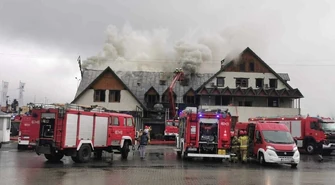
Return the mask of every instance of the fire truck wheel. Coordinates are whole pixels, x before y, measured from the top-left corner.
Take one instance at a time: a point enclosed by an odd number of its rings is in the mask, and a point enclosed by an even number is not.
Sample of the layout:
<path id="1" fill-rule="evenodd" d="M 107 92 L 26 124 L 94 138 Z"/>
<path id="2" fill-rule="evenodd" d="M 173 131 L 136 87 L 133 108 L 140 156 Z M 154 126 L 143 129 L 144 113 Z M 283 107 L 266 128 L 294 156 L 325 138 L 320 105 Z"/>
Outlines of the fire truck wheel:
<path id="1" fill-rule="evenodd" d="M 311 142 L 307 144 L 306 148 L 306 152 L 309 154 L 314 154 L 315 150 L 315 144 Z"/>
<path id="2" fill-rule="evenodd" d="M 82 162 L 80 163 L 85 163 L 89 161 L 90 160 L 92 149 L 91 151 L 91 146 L 90 146 L 86 144 L 85 144 L 83 145 L 82 145 L 77 154 L 77 157 L 78 161 Z"/>
<path id="3" fill-rule="evenodd" d="M 127 142 L 125 142 L 122 149 L 121 150 L 121 155 L 122 159 L 127 159 L 129 151 L 129 143 Z"/>
<path id="4" fill-rule="evenodd" d="M 46 159 L 51 162 L 57 162 L 61 160 L 63 158 L 64 154 L 60 153 L 54 153 L 52 154 L 44 154 Z"/>

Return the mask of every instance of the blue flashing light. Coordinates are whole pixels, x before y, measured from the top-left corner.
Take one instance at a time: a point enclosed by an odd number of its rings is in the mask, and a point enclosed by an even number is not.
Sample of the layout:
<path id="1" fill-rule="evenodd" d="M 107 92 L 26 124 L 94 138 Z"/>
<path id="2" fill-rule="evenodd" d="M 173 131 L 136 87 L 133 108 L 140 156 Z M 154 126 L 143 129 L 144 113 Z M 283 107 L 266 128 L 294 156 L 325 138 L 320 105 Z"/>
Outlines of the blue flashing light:
<path id="1" fill-rule="evenodd" d="M 202 114 L 199 114 L 199 117 L 202 117 Z"/>
<path id="2" fill-rule="evenodd" d="M 218 118 L 221 116 L 219 114 L 215 116 Z"/>

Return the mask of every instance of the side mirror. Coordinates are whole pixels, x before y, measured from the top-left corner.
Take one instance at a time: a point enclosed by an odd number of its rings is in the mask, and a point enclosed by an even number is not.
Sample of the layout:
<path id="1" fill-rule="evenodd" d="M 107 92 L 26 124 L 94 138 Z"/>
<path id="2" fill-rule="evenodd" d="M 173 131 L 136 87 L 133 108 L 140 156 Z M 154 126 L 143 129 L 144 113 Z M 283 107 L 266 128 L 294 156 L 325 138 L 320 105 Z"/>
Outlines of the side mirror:
<path id="1" fill-rule="evenodd" d="M 297 140 L 298 139 L 294 138 L 294 141 L 297 146 Z"/>

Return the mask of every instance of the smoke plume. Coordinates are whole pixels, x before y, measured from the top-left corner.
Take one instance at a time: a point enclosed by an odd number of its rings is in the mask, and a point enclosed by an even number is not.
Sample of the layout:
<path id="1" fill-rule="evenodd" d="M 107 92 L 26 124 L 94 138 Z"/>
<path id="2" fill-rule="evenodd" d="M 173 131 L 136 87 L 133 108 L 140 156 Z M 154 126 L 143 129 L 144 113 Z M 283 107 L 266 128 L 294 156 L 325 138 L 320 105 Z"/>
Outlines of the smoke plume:
<path id="1" fill-rule="evenodd" d="M 95 56 L 90 57 L 83 61 L 82 68 L 99 69 L 103 69 L 109 66 L 114 70 L 129 71 L 148 71 L 171 72 L 176 68 L 182 68 L 186 74 L 192 74 L 200 72 L 214 72 L 218 70 L 221 65 L 220 61 L 229 53 L 235 49 L 239 49 L 239 51 L 247 47 L 243 44 L 239 45 L 243 47 L 237 47 L 232 44 L 234 41 L 232 36 L 233 30 L 225 30 L 222 32 L 204 34 L 200 37 L 191 40 L 183 39 L 179 40 L 172 45 L 169 39 L 169 31 L 166 29 L 156 29 L 149 31 L 133 30 L 130 25 L 126 25 L 121 29 L 119 29 L 115 26 L 112 25 L 107 28 L 106 32 L 107 38 L 104 44 L 102 51 Z M 236 57 L 236 52 L 232 54 Z"/>

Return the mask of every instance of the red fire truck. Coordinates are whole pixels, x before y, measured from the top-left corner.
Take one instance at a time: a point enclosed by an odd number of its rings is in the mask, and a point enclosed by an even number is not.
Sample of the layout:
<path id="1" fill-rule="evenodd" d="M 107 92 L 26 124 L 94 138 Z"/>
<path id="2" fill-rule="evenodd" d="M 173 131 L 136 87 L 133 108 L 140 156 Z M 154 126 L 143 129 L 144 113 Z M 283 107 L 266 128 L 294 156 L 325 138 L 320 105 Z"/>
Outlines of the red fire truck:
<path id="1" fill-rule="evenodd" d="M 178 120 L 167 120 L 165 123 L 164 140 L 175 140 L 176 136 L 178 133 L 178 127 L 176 125 L 180 124 Z"/>
<path id="2" fill-rule="evenodd" d="M 299 164 L 300 160 L 300 154 L 293 138 L 289 130 L 285 125 L 272 122 L 264 121 L 254 121 L 250 122 L 242 123 L 237 123 L 235 127 L 235 132 L 240 132 L 241 130 L 247 133 L 248 137 L 248 150 L 247 155 L 249 159 L 255 159 L 261 164 L 270 163 L 289 164 L 293 167 L 295 167 Z"/>
<path id="3" fill-rule="evenodd" d="M 103 150 L 113 154 L 114 150 L 120 152 L 123 159 L 127 159 L 130 146 L 134 146 L 135 130 L 134 118 L 130 115 L 110 112 L 101 112 L 93 109 L 81 108 L 77 106 L 71 109 L 71 105 L 66 105 L 53 108 L 41 107 L 32 109 L 32 120 L 35 122 L 39 122 L 40 127 L 39 132 L 39 137 L 36 143 L 36 148 L 35 150 L 38 155 L 44 154 L 47 159 L 51 161 L 58 161 L 64 157 L 62 156 L 71 156 L 73 161 L 81 163 L 90 161 L 92 151 L 97 158 L 101 158 Z"/>
<path id="4" fill-rule="evenodd" d="M 199 110 L 195 107 L 188 107 L 182 111 L 180 116 L 179 123 L 179 133 L 177 137 L 177 144 L 176 149 L 178 157 L 187 158 L 197 157 L 210 158 L 229 158 L 230 156 L 228 153 L 230 149 L 231 143 L 231 118 L 230 114 L 227 110 L 222 113 L 220 109 L 216 110 Z"/>
<path id="5" fill-rule="evenodd" d="M 36 139 L 39 137 L 39 127 L 40 129 L 39 121 L 33 121 L 32 117 L 28 115 L 22 115 L 21 118 L 21 122 L 19 127 L 18 144 L 18 150 L 24 149 L 31 148 L 35 147 L 36 143 Z"/>
<path id="6" fill-rule="evenodd" d="M 249 118 L 249 121 L 263 121 L 281 123 L 286 125 L 297 142 L 297 146 L 302 149 L 304 149 L 310 154 L 314 153 L 318 143 L 325 140 L 325 144 L 323 146 L 324 154 L 330 154 L 335 148 L 335 121 L 329 118 L 304 116 L 296 116 L 282 117 L 265 117 Z"/>

